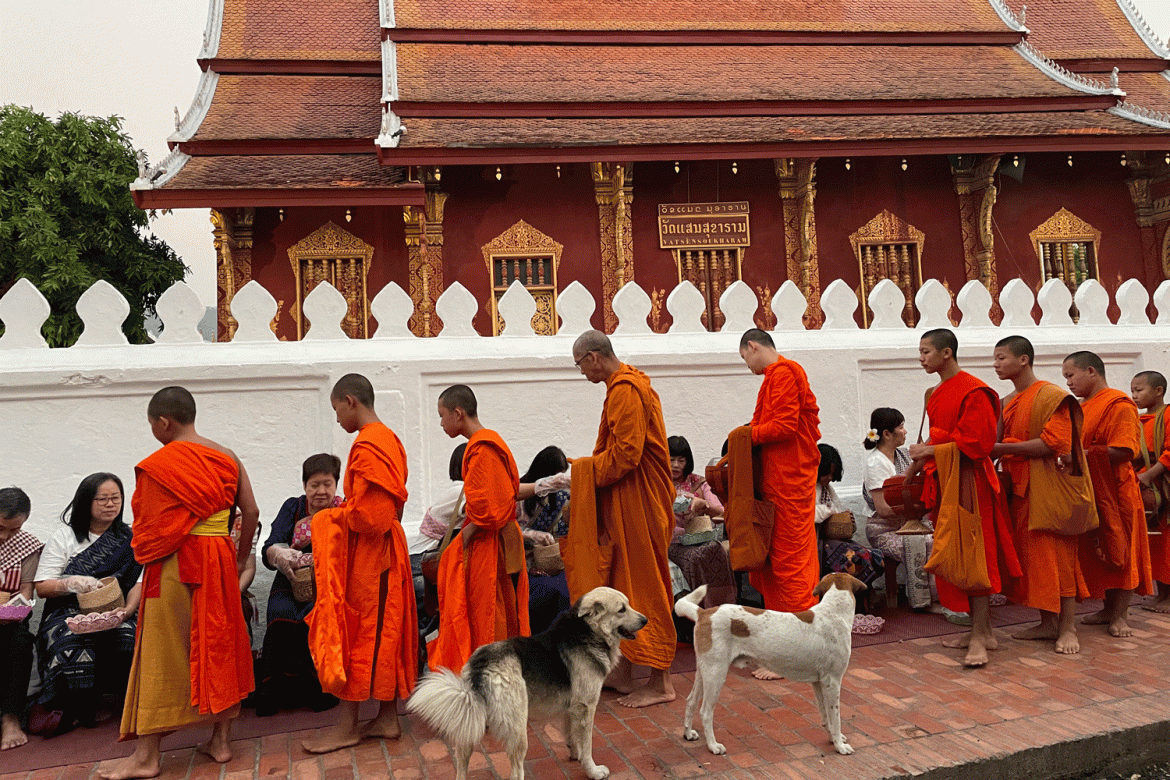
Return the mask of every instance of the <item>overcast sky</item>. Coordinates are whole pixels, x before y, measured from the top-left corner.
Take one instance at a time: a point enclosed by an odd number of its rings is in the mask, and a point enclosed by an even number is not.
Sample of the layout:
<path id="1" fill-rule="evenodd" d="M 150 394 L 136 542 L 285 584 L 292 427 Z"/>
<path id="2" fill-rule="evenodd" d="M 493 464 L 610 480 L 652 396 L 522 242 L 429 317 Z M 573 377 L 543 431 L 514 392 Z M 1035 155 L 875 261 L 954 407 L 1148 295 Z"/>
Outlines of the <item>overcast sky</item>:
<path id="1" fill-rule="evenodd" d="M 116 114 L 126 119 L 125 128 L 136 144 L 155 162 L 167 154 L 166 138 L 174 131 L 174 107 L 185 115 L 194 95 L 200 74 L 195 59 L 200 48 L 209 3 L 205 0 L 0 0 L 0 104 L 13 103 L 29 106 L 53 118 L 63 110 L 101 116 Z M 215 303 L 214 256 L 207 210 L 184 210 L 158 218 L 152 229 L 175 249 L 192 270 L 189 279 L 207 306 Z M 1163 39 L 1170 37 L 1170 0 L 1134 0 Z M 1017 8 L 1020 2 L 1008 0 L 1010 7 Z"/>

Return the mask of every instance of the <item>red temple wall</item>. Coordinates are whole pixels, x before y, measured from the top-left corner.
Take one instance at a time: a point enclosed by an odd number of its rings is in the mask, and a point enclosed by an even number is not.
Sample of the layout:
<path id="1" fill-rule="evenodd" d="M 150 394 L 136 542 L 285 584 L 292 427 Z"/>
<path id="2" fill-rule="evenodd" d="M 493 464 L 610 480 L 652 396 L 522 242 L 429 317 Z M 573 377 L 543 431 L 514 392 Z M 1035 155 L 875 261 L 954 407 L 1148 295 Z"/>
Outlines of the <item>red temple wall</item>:
<path id="1" fill-rule="evenodd" d="M 599 301 L 593 320 L 594 326 L 601 327 L 601 258 L 598 231 L 598 214 L 589 167 L 585 165 L 562 165 L 559 179 L 555 165 L 502 166 L 503 180 L 495 179 L 495 168 L 490 166 L 445 167 L 442 171 L 442 189 L 449 193 L 444 218 L 444 281 L 447 285 L 456 280 L 463 284 L 482 305 L 473 323 L 480 334 L 491 335 L 492 325 L 487 304 L 491 297 L 490 279 L 481 248 L 522 219 L 564 246 L 557 274 L 558 293 L 575 280 L 580 281 Z"/>

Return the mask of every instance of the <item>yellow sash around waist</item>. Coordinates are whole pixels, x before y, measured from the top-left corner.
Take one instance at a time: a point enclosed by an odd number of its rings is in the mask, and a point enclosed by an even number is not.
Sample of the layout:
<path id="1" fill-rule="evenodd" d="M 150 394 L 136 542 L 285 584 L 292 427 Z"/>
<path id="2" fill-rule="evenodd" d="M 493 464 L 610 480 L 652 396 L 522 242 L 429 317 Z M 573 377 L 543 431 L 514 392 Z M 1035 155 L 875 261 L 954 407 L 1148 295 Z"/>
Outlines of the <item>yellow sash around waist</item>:
<path id="1" fill-rule="evenodd" d="M 230 510 L 225 509 L 196 524 L 189 532 L 189 535 L 214 537 L 215 536 L 230 536 L 230 530 L 229 524 L 230 516 Z"/>

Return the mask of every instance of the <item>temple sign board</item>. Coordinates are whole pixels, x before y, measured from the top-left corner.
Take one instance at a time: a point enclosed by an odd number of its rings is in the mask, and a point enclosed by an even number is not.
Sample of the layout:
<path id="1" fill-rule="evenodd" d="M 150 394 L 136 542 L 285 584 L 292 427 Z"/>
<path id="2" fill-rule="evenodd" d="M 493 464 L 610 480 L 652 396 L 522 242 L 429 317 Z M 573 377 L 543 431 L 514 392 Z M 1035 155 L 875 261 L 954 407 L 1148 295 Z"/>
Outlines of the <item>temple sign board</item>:
<path id="1" fill-rule="evenodd" d="M 658 218 L 660 249 L 719 249 L 750 246 L 749 205 L 747 201 L 733 202 L 677 204 L 658 204 Z"/>

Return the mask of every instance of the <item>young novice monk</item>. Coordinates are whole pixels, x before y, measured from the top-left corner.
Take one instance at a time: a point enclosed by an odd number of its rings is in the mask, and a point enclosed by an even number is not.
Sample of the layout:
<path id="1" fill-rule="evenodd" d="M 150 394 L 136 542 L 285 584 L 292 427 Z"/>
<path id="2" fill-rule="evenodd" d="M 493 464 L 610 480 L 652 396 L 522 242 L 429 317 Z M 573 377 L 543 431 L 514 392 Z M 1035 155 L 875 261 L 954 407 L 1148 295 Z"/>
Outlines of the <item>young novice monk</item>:
<path id="1" fill-rule="evenodd" d="M 1079 431 L 1082 426 L 1080 407 L 1075 398 L 1054 384 L 1037 379 L 1033 371 L 1034 349 L 1026 337 L 1010 336 L 998 342 L 994 350 L 994 367 L 998 378 L 1013 382 L 1014 391 L 1004 399 L 1002 441 L 992 449 L 992 458 L 1000 458 L 1001 467 L 1011 475 L 1012 492 L 1008 500 L 1023 577 L 1016 581 L 1012 590 L 1014 600 L 1040 611 L 1040 625 L 1012 634 L 1016 639 L 1055 640 L 1056 653 L 1069 654 L 1080 652 L 1075 621 L 1076 599 L 1088 597 L 1088 590 L 1079 566 L 1077 536 L 1030 528 L 1030 510 L 1034 505 L 1039 512 L 1055 498 L 1041 494 L 1045 485 L 1029 481 L 1033 467 L 1075 453 L 1084 469 L 1080 445 L 1073 446 L 1073 421 Z"/>
<path id="2" fill-rule="evenodd" d="M 943 644 L 969 650 L 962 663 L 970 668 L 988 663 L 987 651 L 999 647 L 990 624 L 989 595 L 1001 591 L 1001 568 L 1015 578 L 1021 574 L 999 485 L 990 456 L 997 439 L 1000 399 L 985 383 L 960 369 L 957 359 L 957 338 L 949 329 L 935 329 L 924 334 L 919 345 L 919 362 L 928 374 L 937 374 L 942 382 L 927 392 L 926 411 L 931 423 L 928 443 L 911 445 L 909 453 L 914 462 L 910 471 L 925 469 L 927 478 L 922 498 L 935 518 L 934 544 L 927 568 L 935 575 L 941 605 L 956 612 L 970 611 L 973 624 L 969 635 Z M 960 509 L 976 514 L 983 535 L 983 563 L 977 558 L 958 564 L 956 539 L 959 533 L 974 534 L 976 529 L 967 527 Z M 954 468 L 959 470 L 959 491 L 948 490 Z M 963 578 L 960 583 L 951 582 L 943 573 L 948 571 Z M 974 486 L 973 495 L 965 495 L 964 483 Z"/>
<path id="3" fill-rule="evenodd" d="M 149 402 L 147 416 L 154 437 L 164 446 L 136 466 L 136 485 L 132 500 L 134 531 L 132 545 L 137 561 L 145 566 L 135 648 L 121 725 L 122 739 L 140 739 L 133 755 L 98 770 L 105 780 L 154 777 L 160 773 L 162 737 L 181 727 L 213 722 L 211 741 L 199 748 L 220 764 L 231 760 L 230 721 L 239 713 L 239 704 L 253 688 L 252 656 L 238 590 L 238 572 L 252 553 L 251 544 L 259 514 L 246 471 L 232 452 L 195 431 L 196 405 L 188 390 L 177 386 L 160 389 Z M 242 517 L 241 541 L 237 549 L 230 539 L 232 509 L 238 508 Z"/>
<path id="4" fill-rule="evenodd" d="M 1170 612 L 1170 545 L 1167 541 L 1168 522 L 1170 522 L 1170 415 L 1166 414 L 1165 396 L 1167 380 L 1160 372 L 1145 371 L 1136 375 L 1131 382 L 1131 395 L 1136 405 L 1145 412 L 1141 417 L 1143 454 L 1134 461 L 1144 498 L 1152 497 L 1158 533 L 1149 534 L 1149 542 L 1153 577 L 1158 583 L 1158 598 L 1154 603 L 1144 606 L 1147 610 L 1165 614 Z"/>
<path id="5" fill-rule="evenodd" d="M 1091 472 L 1100 525 L 1098 531 L 1080 536 L 1079 557 L 1091 597 L 1105 599 L 1103 610 L 1083 619 L 1083 624 L 1108 624 L 1109 633 L 1116 637 L 1132 636 L 1127 620 L 1128 609 L 1135 588 L 1146 594 L 1152 591 L 1149 545 L 1139 489 L 1132 462 L 1140 454 L 1139 417 L 1136 406 L 1129 396 L 1107 386 L 1104 363 L 1093 352 L 1081 351 L 1070 355 L 1063 361 L 1062 372 L 1071 393 L 1080 398 L 1084 419 L 1083 443 Z"/>
<path id="6" fill-rule="evenodd" d="M 350 451 L 344 474 L 344 505 L 319 511 L 313 517 L 311 530 L 317 594 L 316 605 L 308 617 L 310 649 L 323 691 L 341 699 L 337 725 L 301 743 L 307 752 L 323 753 L 354 745 L 364 737 L 397 738 L 400 734 L 396 698 L 408 698 L 415 684 L 418 662 L 417 618 L 412 574 L 401 512 L 407 497 L 406 453 L 397 436 L 380 421 L 374 410 L 374 391 L 367 377 L 349 373 L 336 382 L 330 400 L 340 426 L 348 433 L 358 433 Z M 380 702 L 378 715 L 362 729 L 358 727 L 358 704 L 372 697 Z"/>
<path id="7" fill-rule="evenodd" d="M 462 467 L 466 513 L 462 529 L 443 553 L 438 570 L 439 636 L 428 645 L 428 664 L 432 670 L 443 666 L 458 673 L 478 646 L 513 637 L 530 635 L 528 608 L 528 582 L 521 532 L 516 519 L 516 500 L 520 476 L 512 454 L 500 435 L 479 423 L 475 394 L 465 385 L 452 385 L 441 394 L 438 401 L 440 424 L 450 438 L 462 436 L 468 439 Z"/>

